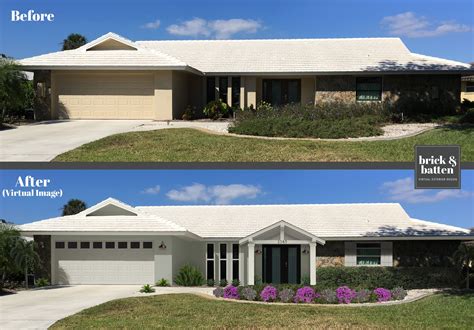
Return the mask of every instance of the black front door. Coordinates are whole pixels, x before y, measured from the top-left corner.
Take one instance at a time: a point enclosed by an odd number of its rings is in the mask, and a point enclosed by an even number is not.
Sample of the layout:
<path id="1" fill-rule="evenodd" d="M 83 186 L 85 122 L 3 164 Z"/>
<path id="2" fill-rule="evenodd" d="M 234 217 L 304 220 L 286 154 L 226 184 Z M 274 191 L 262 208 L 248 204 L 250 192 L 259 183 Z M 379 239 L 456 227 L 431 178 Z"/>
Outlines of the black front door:
<path id="1" fill-rule="evenodd" d="M 263 275 L 263 281 L 266 283 L 271 283 L 275 284 L 284 283 L 298 284 L 300 281 L 300 245 L 263 245 L 262 269 Z"/>
<path id="2" fill-rule="evenodd" d="M 264 79 L 262 88 L 263 92 L 263 101 L 270 104 L 275 106 L 282 105 L 290 103 L 299 103 L 301 100 L 301 81 L 298 79 Z"/>

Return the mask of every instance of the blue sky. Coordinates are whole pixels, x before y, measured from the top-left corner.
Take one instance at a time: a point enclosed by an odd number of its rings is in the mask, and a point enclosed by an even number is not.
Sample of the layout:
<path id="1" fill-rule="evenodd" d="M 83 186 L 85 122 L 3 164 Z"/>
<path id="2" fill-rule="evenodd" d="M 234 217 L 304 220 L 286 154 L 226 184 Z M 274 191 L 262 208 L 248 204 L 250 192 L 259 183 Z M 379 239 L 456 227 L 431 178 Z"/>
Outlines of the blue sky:
<path id="1" fill-rule="evenodd" d="M 63 189 L 63 196 L 55 199 L 43 197 L 39 198 L 19 197 L 12 198 L 0 197 L 0 217 L 18 224 L 60 215 L 60 207 L 72 198 L 78 198 L 83 200 L 90 206 L 108 197 L 113 197 L 133 205 L 213 204 L 329 203 L 372 202 L 400 202 L 412 217 L 465 227 L 474 227 L 474 171 L 464 170 L 462 174 L 462 190 L 413 190 L 413 171 L 406 170 L 239 170 L 61 170 L 4 170 L 0 174 L 2 194 L 4 189 L 14 189 L 18 176 L 30 175 L 38 179 L 51 179 L 51 190 Z"/>
<path id="2" fill-rule="evenodd" d="M 81 33 L 91 40 L 111 30 L 133 40 L 156 39 L 223 38 L 299 38 L 322 37 L 372 37 L 401 36 L 409 48 L 415 52 L 467 62 L 474 61 L 473 0 L 384 0 L 368 0 L 280 1 L 276 0 L 212 1 L 93 0 L 1 0 L 0 5 L 0 52 L 16 58 L 21 58 L 59 50 L 59 43 L 70 33 Z M 23 13 L 31 9 L 40 13 L 55 13 L 55 22 L 11 22 L 11 10 L 18 10 Z"/>

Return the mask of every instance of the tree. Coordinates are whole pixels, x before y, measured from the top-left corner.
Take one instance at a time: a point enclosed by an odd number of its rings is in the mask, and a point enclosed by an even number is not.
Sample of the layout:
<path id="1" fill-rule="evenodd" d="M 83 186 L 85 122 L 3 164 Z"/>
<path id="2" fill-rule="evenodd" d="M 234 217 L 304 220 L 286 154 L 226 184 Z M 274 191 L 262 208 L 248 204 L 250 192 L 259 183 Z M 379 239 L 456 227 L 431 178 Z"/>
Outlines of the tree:
<path id="1" fill-rule="evenodd" d="M 62 211 L 62 216 L 74 215 L 75 214 L 79 213 L 85 210 L 87 207 L 86 203 L 81 200 L 77 199 L 71 199 L 63 206 Z"/>
<path id="2" fill-rule="evenodd" d="M 28 288 L 28 271 L 34 269 L 40 262 L 40 258 L 38 254 L 35 250 L 35 241 L 28 241 L 24 239 L 17 239 L 11 251 L 11 255 L 14 261 L 18 268 L 24 270 L 25 280 L 25 287 Z"/>
<path id="3" fill-rule="evenodd" d="M 62 45 L 62 50 L 70 50 L 78 48 L 86 44 L 87 42 L 87 38 L 81 35 L 82 34 L 72 33 L 67 38 L 63 40 Z"/>
<path id="4" fill-rule="evenodd" d="M 21 239 L 19 231 L 12 225 L 4 223 L 0 223 L 0 275 L 1 273 L 0 282 L 0 292 L 4 286 L 6 280 L 8 275 L 16 273 L 19 269 L 15 262 L 14 258 L 12 257 L 11 252 L 16 243 L 17 240 Z"/>
<path id="5" fill-rule="evenodd" d="M 454 261 L 460 266 L 461 270 L 466 269 L 466 288 L 469 289 L 470 275 L 470 268 L 474 267 L 474 242 L 464 242 L 459 245 L 453 256 Z"/>
<path id="6" fill-rule="evenodd" d="M 6 57 L 0 57 L 0 108 L 1 112 L 0 117 L 0 124 L 2 124 L 7 116 L 11 113 L 25 107 L 28 97 L 29 90 L 28 85 L 28 81 L 25 74 L 21 72 L 19 67 L 13 59 Z"/>

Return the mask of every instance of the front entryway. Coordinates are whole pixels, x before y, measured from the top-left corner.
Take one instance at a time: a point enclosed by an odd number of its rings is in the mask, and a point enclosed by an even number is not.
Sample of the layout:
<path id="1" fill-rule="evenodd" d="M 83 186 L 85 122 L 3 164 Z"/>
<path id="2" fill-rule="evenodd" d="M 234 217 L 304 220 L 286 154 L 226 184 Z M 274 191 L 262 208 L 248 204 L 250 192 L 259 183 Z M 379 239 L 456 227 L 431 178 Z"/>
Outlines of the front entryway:
<path id="1" fill-rule="evenodd" d="M 300 256 L 300 245 L 263 245 L 263 263 L 262 267 L 263 281 L 266 283 L 275 283 L 273 284 L 285 283 L 298 284 L 300 280 L 301 263 Z"/>
<path id="2" fill-rule="evenodd" d="M 264 79 L 262 88 L 263 92 L 263 101 L 270 104 L 275 106 L 287 104 L 292 103 L 299 103 L 301 100 L 301 79 Z"/>

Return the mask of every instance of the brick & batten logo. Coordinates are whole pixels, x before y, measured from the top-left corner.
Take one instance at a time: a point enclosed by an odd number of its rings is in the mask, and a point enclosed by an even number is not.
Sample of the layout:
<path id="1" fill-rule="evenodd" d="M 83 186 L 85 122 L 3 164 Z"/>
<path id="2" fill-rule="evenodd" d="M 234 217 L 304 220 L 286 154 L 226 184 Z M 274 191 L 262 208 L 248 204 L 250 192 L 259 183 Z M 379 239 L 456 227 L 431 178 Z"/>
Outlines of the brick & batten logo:
<path id="1" fill-rule="evenodd" d="M 415 189 L 460 189 L 461 185 L 460 170 L 460 163 L 461 159 L 460 146 L 431 146 L 415 146 Z"/>

